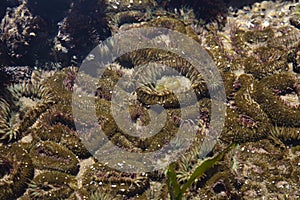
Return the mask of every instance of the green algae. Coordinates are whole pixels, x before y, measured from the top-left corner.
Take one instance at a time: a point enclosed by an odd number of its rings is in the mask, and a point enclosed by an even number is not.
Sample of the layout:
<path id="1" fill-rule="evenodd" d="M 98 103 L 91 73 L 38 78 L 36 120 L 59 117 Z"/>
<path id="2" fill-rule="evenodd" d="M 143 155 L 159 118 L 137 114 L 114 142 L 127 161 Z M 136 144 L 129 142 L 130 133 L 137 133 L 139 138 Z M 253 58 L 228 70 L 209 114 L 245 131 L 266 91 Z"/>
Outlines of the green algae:
<path id="1" fill-rule="evenodd" d="M 182 186 L 183 187 L 180 186 L 176 179 L 176 172 L 175 172 L 173 164 L 169 165 L 168 171 L 167 172 L 168 184 L 170 196 L 172 200 L 181 200 L 189 187 L 193 184 L 195 180 L 201 178 L 205 173 L 207 171 L 215 165 L 217 164 L 217 162 L 221 160 L 225 154 L 233 148 L 234 148 L 235 144 L 231 144 L 225 149 L 214 157 L 213 158 L 209 158 L 205 160 L 199 165 L 198 165 L 189 178 Z"/>

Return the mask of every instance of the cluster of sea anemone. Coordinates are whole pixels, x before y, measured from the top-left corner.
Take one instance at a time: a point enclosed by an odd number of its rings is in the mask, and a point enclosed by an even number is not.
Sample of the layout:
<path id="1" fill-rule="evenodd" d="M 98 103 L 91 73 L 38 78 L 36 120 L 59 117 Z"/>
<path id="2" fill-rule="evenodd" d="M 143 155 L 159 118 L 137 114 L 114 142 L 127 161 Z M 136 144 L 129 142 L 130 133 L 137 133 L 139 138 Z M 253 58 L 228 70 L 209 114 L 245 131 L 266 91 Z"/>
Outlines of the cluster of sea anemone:
<path id="1" fill-rule="evenodd" d="M 291 26 L 281 28 L 256 25 L 247 29 L 231 24 L 228 37 L 219 33 L 220 24 L 211 23 L 200 29 L 201 24 L 190 9 L 178 9 L 174 1 L 107 1 L 106 19 L 113 35 L 136 28 L 167 28 L 188 36 L 205 49 L 212 58 L 222 78 L 212 75 L 208 85 L 201 72 L 187 60 L 171 52 L 160 49 L 146 48 L 127 53 L 115 59 L 97 79 L 96 83 L 78 86 L 76 79 L 79 69 L 75 65 L 53 72 L 35 70 L 28 79 L 17 82 L 2 81 L 0 99 L 0 199 L 110 199 L 168 199 L 167 178 L 163 170 L 139 173 L 121 171 L 112 167 L 93 156 L 106 143 L 95 130 L 86 128 L 84 133 L 77 131 L 75 126 L 90 127 L 96 121 L 108 140 L 117 147 L 133 153 L 151 153 L 170 143 L 174 151 L 181 148 L 186 138 L 175 138 L 178 131 L 182 126 L 197 133 L 187 150 L 174 159 L 174 169 L 178 183 L 183 184 L 187 182 L 197 167 L 203 163 L 203 148 L 211 157 L 233 141 L 239 145 L 227 154 L 202 176 L 195 180 L 186 194 L 187 198 L 195 196 L 208 199 L 213 197 L 235 199 L 246 197 L 276 196 L 276 191 L 296 197 L 299 179 L 299 145 L 300 141 L 299 80 L 299 55 L 298 28 Z M 226 95 L 225 106 L 226 111 L 224 125 L 213 150 L 205 138 L 215 136 L 214 130 L 210 129 L 213 102 L 210 92 L 217 92 L 224 86 Z M 71 8 L 69 15 L 60 25 L 62 32 L 74 38 L 67 38 L 60 34 L 56 38 L 56 52 L 63 45 L 70 47 L 70 52 L 77 53 L 72 44 L 75 40 L 82 41 L 84 37 L 77 37 L 76 23 L 83 25 L 73 18 L 78 10 L 79 5 L 86 5 L 92 10 L 91 5 L 85 0 Z M 111 106 L 116 106 L 129 112 L 129 118 L 125 125 L 133 125 L 140 137 L 121 127 L 112 111 Z M 72 103 L 79 103 L 78 107 L 86 108 L 92 100 L 97 119 L 90 120 L 90 113 L 83 109 L 80 114 L 80 120 L 75 123 Z M 119 95 L 130 96 L 129 100 L 123 104 L 116 105 L 113 101 L 115 88 L 119 87 Z M 73 95 L 78 90 L 91 92 L 92 96 L 87 98 Z M 224 8 L 222 1 L 204 2 L 210 5 L 218 5 L 218 12 Z M 149 124 L 156 128 L 161 128 L 153 135 L 147 137 L 152 130 L 146 129 Z M 165 34 L 154 39 L 167 43 L 169 39 Z M 188 96 L 192 91 L 196 97 L 179 101 L 180 97 Z M 187 1 L 180 2 L 195 9 L 200 3 L 191 4 Z M 99 32 L 104 30 L 95 29 L 96 41 L 100 40 Z M 163 6 L 168 10 L 156 9 L 158 4 Z M 102 24 L 102 11 L 97 16 Z M 122 81 L 124 77 L 136 83 Z M 195 105 L 197 106 L 196 114 L 192 112 Z M 89 148 L 85 145 L 84 141 L 89 141 Z M 93 26 L 99 21 L 92 20 Z M 87 79 L 95 78 L 86 74 Z M 136 69 L 141 69 L 136 73 L 132 73 Z M 68 59 L 71 55 L 67 51 Z"/>

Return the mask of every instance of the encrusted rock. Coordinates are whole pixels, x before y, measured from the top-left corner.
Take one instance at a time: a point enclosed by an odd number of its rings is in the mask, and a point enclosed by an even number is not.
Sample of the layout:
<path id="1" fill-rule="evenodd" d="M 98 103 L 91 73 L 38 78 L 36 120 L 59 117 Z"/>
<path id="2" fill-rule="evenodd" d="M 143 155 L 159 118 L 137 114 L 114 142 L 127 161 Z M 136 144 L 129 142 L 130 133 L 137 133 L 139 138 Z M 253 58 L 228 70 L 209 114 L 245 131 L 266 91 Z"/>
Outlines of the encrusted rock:
<path id="1" fill-rule="evenodd" d="M 85 0 L 74 3 L 66 17 L 59 23 L 59 29 L 56 37 L 54 40 L 54 48 L 55 54 L 57 59 L 62 62 L 63 66 L 69 65 L 70 61 L 76 62 L 80 63 L 83 59 L 92 49 L 98 45 L 100 41 L 105 39 L 110 36 L 110 32 L 107 25 L 104 11 L 105 9 L 105 2 L 101 1 L 94 1 Z"/>

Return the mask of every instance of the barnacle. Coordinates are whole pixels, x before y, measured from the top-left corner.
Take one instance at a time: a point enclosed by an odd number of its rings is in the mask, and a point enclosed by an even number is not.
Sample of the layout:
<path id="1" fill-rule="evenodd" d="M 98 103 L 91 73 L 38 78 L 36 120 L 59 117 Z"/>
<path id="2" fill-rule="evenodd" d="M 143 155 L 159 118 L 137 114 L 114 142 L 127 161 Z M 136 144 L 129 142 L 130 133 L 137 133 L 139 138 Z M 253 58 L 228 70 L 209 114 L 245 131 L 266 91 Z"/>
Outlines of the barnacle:
<path id="1" fill-rule="evenodd" d="M 129 197 L 135 196 L 135 195 L 143 193 L 149 186 L 149 180 L 146 174 L 138 174 L 132 173 L 122 172 L 112 169 L 105 165 L 100 163 L 95 163 L 94 165 L 90 166 L 84 175 L 83 183 L 84 187 L 89 188 L 89 191 L 95 191 L 96 189 L 100 189 L 104 192 L 114 194 L 118 194 L 125 195 Z"/>
<path id="2" fill-rule="evenodd" d="M 53 53 L 56 59 L 57 59 L 61 62 L 63 66 L 69 66 L 73 62 L 81 62 L 88 53 L 90 51 L 90 47 L 98 45 L 100 41 L 105 39 L 111 35 L 107 23 L 105 11 L 106 9 L 105 1 L 101 0 L 91 1 L 84 0 L 79 2 L 72 4 L 72 7 L 67 7 L 69 9 L 64 18 L 59 18 L 60 21 L 58 29 L 57 34 L 53 41 L 55 44 Z M 62 13 L 58 10 L 61 8 L 56 8 L 54 12 Z M 83 30 L 88 34 L 80 34 Z M 81 27 L 81 32 L 76 28 Z M 50 8 L 47 8 L 48 13 Z M 61 2 L 57 3 L 61 5 Z M 63 2 L 67 4 L 69 3 Z"/>
<path id="3" fill-rule="evenodd" d="M 35 32 L 39 30 L 43 26 L 40 20 L 33 16 L 33 15 L 30 11 L 27 6 L 27 2 L 23 2 L 23 3 L 10 10 L 5 16 L 1 23 L 0 28 L 3 35 L 2 40 L 6 43 L 8 54 L 10 55 L 10 59 L 14 60 L 16 62 L 28 62 L 28 58 L 31 57 L 29 53 L 33 46 L 29 44 L 34 40 L 32 37 L 29 37 L 30 32 Z"/>
<path id="4" fill-rule="evenodd" d="M 32 160 L 34 166 L 39 169 L 43 169 L 56 170 L 72 174 L 77 174 L 79 170 L 79 164 L 77 159 L 75 155 L 69 150 L 65 147 L 56 143 L 50 141 L 47 141 L 43 142 L 39 142 L 34 145 L 31 149 L 29 154 Z"/>
<path id="5" fill-rule="evenodd" d="M 67 199 L 73 192 L 73 191 L 77 189 L 77 182 L 75 178 L 75 177 L 65 173 L 54 171 L 48 171 L 50 172 L 45 172 L 40 174 L 35 177 L 29 185 L 29 189 L 28 190 L 29 194 L 28 196 L 32 199 L 36 200 L 43 199 L 55 200 L 60 199 Z"/>
<path id="6" fill-rule="evenodd" d="M 130 9 L 131 10 L 143 10 L 148 7 L 154 6 L 155 5 L 155 1 L 151 0 L 122 0 L 124 1 L 119 0 L 115 0 L 111 1 L 107 0 L 106 2 L 108 6 L 108 11 L 113 12 L 113 11 L 117 12 L 126 10 Z"/>
<path id="7" fill-rule="evenodd" d="M 225 2 L 223 1 L 216 0 L 210 1 L 203 0 L 195 1 L 188 1 L 184 0 L 180 1 L 172 0 L 164 1 L 166 0 L 159 0 L 157 1 L 160 6 L 164 7 L 168 10 L 171 10 L 177 8 L 186 7 L 190 8 L 194 10 L 197 18 L 202 19 L 206 21 L 217 21 L 221 24 L 223 24 L 226 18 L 227 13 L 226 8 Z"/>
<path id="8" fill-rule="evenodd" d="M 21 195 L 22 195 L 25 190 L 27 186 L 28 181 L 33 178 L 34 169 L 30 158 L 25 150 L 17 145 L 13 145 L 9 147 L 0 147 L 0 154 L 1 152 L 0 161 L 0 199 L 15 199 Z"/>

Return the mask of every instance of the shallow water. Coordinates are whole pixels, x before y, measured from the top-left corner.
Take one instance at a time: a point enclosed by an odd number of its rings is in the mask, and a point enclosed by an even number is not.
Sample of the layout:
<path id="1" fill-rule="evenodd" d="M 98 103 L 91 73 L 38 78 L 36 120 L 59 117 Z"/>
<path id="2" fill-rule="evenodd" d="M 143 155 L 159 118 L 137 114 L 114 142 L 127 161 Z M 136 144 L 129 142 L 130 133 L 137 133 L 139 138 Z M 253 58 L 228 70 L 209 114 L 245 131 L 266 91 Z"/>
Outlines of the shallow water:
<path id="1" fill-rule="evenodd" d="M 186 199 L 299 199 L 300 160 L 299 62 L 299 3 L 291 1 L 216 1 L 112 0 L 77 0 L 53 1 L 30 0 L 26 1 L 4 1 L 0 9 L 0 67 L 0 199 L 176 199 L 176 183 Z M 189 183 L 194 172 L 199 176 Z M 181 190 L 187 185 L 187 193 Z M 174 166 L 174 174 L 169 166 Z"/>

